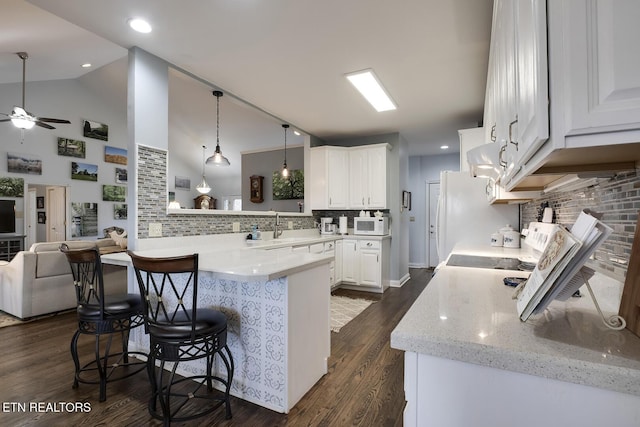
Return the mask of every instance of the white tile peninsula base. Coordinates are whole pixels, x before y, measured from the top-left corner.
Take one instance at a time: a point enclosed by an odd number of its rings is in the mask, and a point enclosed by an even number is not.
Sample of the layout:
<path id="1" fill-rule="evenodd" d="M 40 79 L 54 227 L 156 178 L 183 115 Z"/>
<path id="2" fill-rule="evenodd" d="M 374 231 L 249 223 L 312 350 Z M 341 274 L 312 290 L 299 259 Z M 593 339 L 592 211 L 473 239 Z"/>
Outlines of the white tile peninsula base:
<path id="1" fill-rule="evenodd" d="M 405 397 L 407 401 L 404 413 L 404 427 L 425 426 L 452 427 L 466 426 L 507 427 L 573 426 L 588 427 L 616 426 L 627 427 L 638 426 L 640 421 L 640 396 L 633 395 L 474 364 L 412 352 L 405 352 Z"/>
<path id="2" fill-rule="evenodd" d="M 228 316 L 228 334 L 227 343 L 234 359 L 235 369 L 231 392 L 234 396 L 281 413 L 287 413 L 299 400 L 327 371 L 327 361 L 330 354 L 330 318 L 329 295 L 326 284 L 330 264 L 326 263 L 279 279 L 264 281 L 220 279 L 215 273 L 199 271 L 198 306 L 219 309 Z M 141 327 L 131 332 L 130 349 L 148 349 L 149 341 Z M 182 363 L 179 373 L 201 373 L 205 371 L 205 360 Z M 224 371 L 216 360 L 215 372 L 220 376 Z"/>

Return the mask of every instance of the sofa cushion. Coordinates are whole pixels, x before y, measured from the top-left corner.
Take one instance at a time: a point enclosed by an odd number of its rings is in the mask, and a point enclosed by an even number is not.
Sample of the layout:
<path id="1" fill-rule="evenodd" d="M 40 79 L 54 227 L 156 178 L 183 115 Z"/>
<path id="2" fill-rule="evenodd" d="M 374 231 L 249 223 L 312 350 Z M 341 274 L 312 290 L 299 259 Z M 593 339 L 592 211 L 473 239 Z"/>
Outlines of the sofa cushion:
<path id="1" fill-rule="evenodd" d="M 57 250 L 55 251 L 46 251 L 38 252 L 36 268 L 36 278 L 55 276 L 67 274 L 71 274 L 70 267 L 65 255 Z"/>

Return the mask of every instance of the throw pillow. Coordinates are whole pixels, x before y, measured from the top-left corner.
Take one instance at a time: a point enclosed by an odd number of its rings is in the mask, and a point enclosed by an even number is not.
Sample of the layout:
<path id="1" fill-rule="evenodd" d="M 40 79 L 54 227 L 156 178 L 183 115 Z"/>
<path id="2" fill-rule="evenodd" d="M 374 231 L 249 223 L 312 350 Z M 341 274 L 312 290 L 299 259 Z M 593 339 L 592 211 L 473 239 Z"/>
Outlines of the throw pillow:
<path id="1" fill-rule="evenodd" d="M 124 231 L 123 230 L 122 234 L 118 234 L 115 230 L 109 233 L 110 236 L 112 240 L 114 240 L 115 244 L 119 246 L 124 249 L 125 248 L 126 248 L 127 241 L 126 237 L 128 232 Z M 124 245 L 123 247 L 123 243 L 124 241 Z"/>

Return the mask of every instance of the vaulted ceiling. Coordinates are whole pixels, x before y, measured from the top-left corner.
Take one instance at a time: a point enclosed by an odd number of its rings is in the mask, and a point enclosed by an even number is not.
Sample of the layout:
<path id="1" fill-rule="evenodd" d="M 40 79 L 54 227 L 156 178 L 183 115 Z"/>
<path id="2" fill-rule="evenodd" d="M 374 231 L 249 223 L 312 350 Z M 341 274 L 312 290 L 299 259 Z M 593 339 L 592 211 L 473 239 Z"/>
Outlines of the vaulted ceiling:
<path id="1" fill-rule="evenodd" d="M 15 82 L 21 79 L 20 65 L 14 53 L 22 50 L 30 53 L 28 79 L 32 81 L 76 78 L 88 72 L 79 65 L 90 61 L 93 69 L 125 59 L 128 47 L 137 46 L 222 89 L 284 122 L 325 140 L 397 132 L 408 142 L 410 155 L 441 154 L 440 145 L 449 144 L 455 152 L 458 146 L 457 129 L 476 126 L 482 119 L 493 0 L 348 0 L 275 0 L 192 0 L 186 1 L 158 0 L 4 0 L 0 17 L 0 83 Z M 372 67 L 398 105 L 397 111 L 376 113 L 345 79 L 345 73 Z M 127 19 L 138 16 L 146 17 L 155 29 L 149 34 L 136 34 L 127 25 Z M 126 75 L 112 80 L 114 85 L 126 85 Z"/>

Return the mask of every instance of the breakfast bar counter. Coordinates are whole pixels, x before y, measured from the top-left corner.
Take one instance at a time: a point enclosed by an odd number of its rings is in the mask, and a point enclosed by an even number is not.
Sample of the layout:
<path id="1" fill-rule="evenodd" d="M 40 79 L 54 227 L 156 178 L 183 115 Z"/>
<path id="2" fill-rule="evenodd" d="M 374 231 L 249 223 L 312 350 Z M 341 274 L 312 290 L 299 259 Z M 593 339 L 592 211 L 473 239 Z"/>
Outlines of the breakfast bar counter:
<path id="1" fill-rule="evenodd" d="M 463 425 L 520 426 L 558 425 L 595 426 L 609 425 L 628 426 L 640 425 L 640 339 L 627 330 L 616 331 L 606 328 L 587 292 L 583 290 L 583 298 L 571 298 L 565 302 L 554 301 L 544 312 L 524 322 L 520 321 L 512 295 L 514 290 L 502 283 L 505 276 L 527 277 L 528 272 L 445 266 L 440 268 L 391 335 L 391 347 L 405 351 L 405 426 L 422 425 L 455 426 Z M 621 292 L 621 284 L 597 273 L 590 282 L 605 314 L 616 314 Z"/>
<path id="2" fill-rule="evenodd" d="M 327 371 L 327 361 L 330 354 L 329 264 L 332 258 L 323 254 L 289 253 L 241 248 L 226 250 L 214 250 L 201 246 L 173 246 L 169 249 L 147 249 L 134 252 L 142 256 L 163 257 L 199 253 L 198 306 L 221 310 L 228 318 L 228 344 L 235 363 L 235 370 L 231 391 L 232 395 L 278 412 L 287 413 L 297 402 Z M 131 332 L 130 349 L 144 351 L 149 345 L 148 336 L 139 328 Z M 130 258 L 125 252 L 101 257 L 104 263 L 131 266 Z M 182 363 L 182 373 L 197 373 L 205 370 L 204 360 Z M 129 267 L 129 291 L 139 293 L 132 269 Z M 225 371 L 216 365 L 216 372 L 221 376 Z"/>

